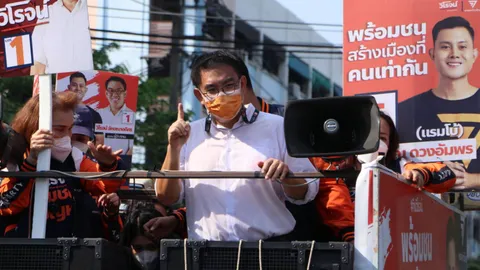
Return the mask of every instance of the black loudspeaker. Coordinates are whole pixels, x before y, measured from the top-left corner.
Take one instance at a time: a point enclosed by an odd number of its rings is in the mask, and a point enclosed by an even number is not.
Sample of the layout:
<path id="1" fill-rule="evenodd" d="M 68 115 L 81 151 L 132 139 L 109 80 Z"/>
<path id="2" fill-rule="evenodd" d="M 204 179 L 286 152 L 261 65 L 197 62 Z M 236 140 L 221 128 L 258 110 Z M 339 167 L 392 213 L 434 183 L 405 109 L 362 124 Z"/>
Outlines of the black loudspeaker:
<path id="1" fill-rule="evenodd" d="M 287 150 L 290 156 L 295 157 L 348 156 L 369 153 L 377 151 L 379 146 L 380 128 L 380 122 L 379 109 L 374 97 L 370 96 L 350 96 L 348 97 L 337 97 L 319 98 L 304 100 L 297 100 L 288 102 L 285 114 L 284 124 L 284 128 Z"/>

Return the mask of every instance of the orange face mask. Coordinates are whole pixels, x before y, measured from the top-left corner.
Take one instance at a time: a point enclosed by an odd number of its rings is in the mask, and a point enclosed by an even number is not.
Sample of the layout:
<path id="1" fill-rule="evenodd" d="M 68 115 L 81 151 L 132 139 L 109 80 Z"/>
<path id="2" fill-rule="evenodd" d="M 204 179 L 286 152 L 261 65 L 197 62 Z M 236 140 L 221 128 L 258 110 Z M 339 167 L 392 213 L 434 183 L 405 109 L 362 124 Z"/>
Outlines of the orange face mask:
<path id="1" fill-rule="evenodd" d="M 221 95 L 211 101 L 205 101 L 205 105 L 209 112 L 215 116 L 218 119 L 226 121 L 233 119 L 237 115 L 241 108 L 243 102 L 241 94 L 234 95 Z"/>

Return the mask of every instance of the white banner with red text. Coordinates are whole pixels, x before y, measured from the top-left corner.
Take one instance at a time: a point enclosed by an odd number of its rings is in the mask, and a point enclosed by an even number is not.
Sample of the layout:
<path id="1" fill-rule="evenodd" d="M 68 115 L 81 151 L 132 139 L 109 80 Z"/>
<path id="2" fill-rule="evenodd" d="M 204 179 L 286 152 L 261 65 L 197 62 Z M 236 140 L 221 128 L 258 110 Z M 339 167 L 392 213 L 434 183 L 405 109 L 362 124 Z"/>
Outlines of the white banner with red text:
<path id="1" fill-rule="evenodd" d="M 355 269 L 389 269 L 415 270 L 430 269 L 466 269 L 466 257 L 465 218 L 463 213 L 430 194 L 412 187 L 399 176 L 376 162 L 369 164 L 364 164 L 356 184 L 355 227 Z"/>

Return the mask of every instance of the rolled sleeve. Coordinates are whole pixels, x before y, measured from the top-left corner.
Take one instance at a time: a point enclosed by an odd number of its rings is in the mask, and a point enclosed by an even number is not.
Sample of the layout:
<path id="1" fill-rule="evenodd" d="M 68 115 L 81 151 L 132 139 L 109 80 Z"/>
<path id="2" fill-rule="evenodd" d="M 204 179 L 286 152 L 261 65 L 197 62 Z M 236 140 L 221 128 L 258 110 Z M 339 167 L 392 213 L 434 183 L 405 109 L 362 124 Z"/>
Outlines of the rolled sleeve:
<path id="1" fill-rule="evenodd" d="M 174 205 L 181 204 L 183 202 L 185 195 L 185 186 L 184 188 L 185 184 L 183 178 L 181 181 L 181 189 L 179 194 L 179 198 L 174 204 Z"/>
<path id="2" fill-rule="evenodd" d="M 320 179 L 312 178 L 306 178 L 306 185 L 308 185 L 308 189 L 305 196 L 302 200 L 298 200 L 290 197 L 284 192 L 286 199 L 290 202 L 297 205 L 302 205 L 314 200 L 318 193 L 319 189 Z M 311 162 L 306 158 L 295 158 L 291 157 L 287 154 L 284 162 L 288 165 L 290 171 L 295 173 L 304 172 L 315 172 L 317 171 Z"/>

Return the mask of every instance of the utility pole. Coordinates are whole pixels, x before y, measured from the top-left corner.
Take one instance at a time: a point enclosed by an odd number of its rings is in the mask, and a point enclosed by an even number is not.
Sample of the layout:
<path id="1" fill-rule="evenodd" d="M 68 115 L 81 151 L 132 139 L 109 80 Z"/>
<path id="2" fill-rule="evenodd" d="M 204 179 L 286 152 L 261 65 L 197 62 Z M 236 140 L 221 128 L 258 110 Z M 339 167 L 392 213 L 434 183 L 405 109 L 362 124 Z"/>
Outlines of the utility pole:
<path id="1" fill-rule="evenodd" d="M 173 83 L 172 88 L 170 92 L 170 98 L 169 103 L 170 111 L 176 111 L 178 102 L 181 101 L 182 89 L 183 66 L 182 55 L 182 41 L 179 39 L 172 39 L 172 44 L 170 60 L 170 77 L 173 78 Z M 183 24 L 183 16 L 178 16 L 172 15 L 172 36 L 183 36 L 184 29 Z M 180 13 L 184 14 L 184 5 L 183 0 L 180 0 Z"/>

